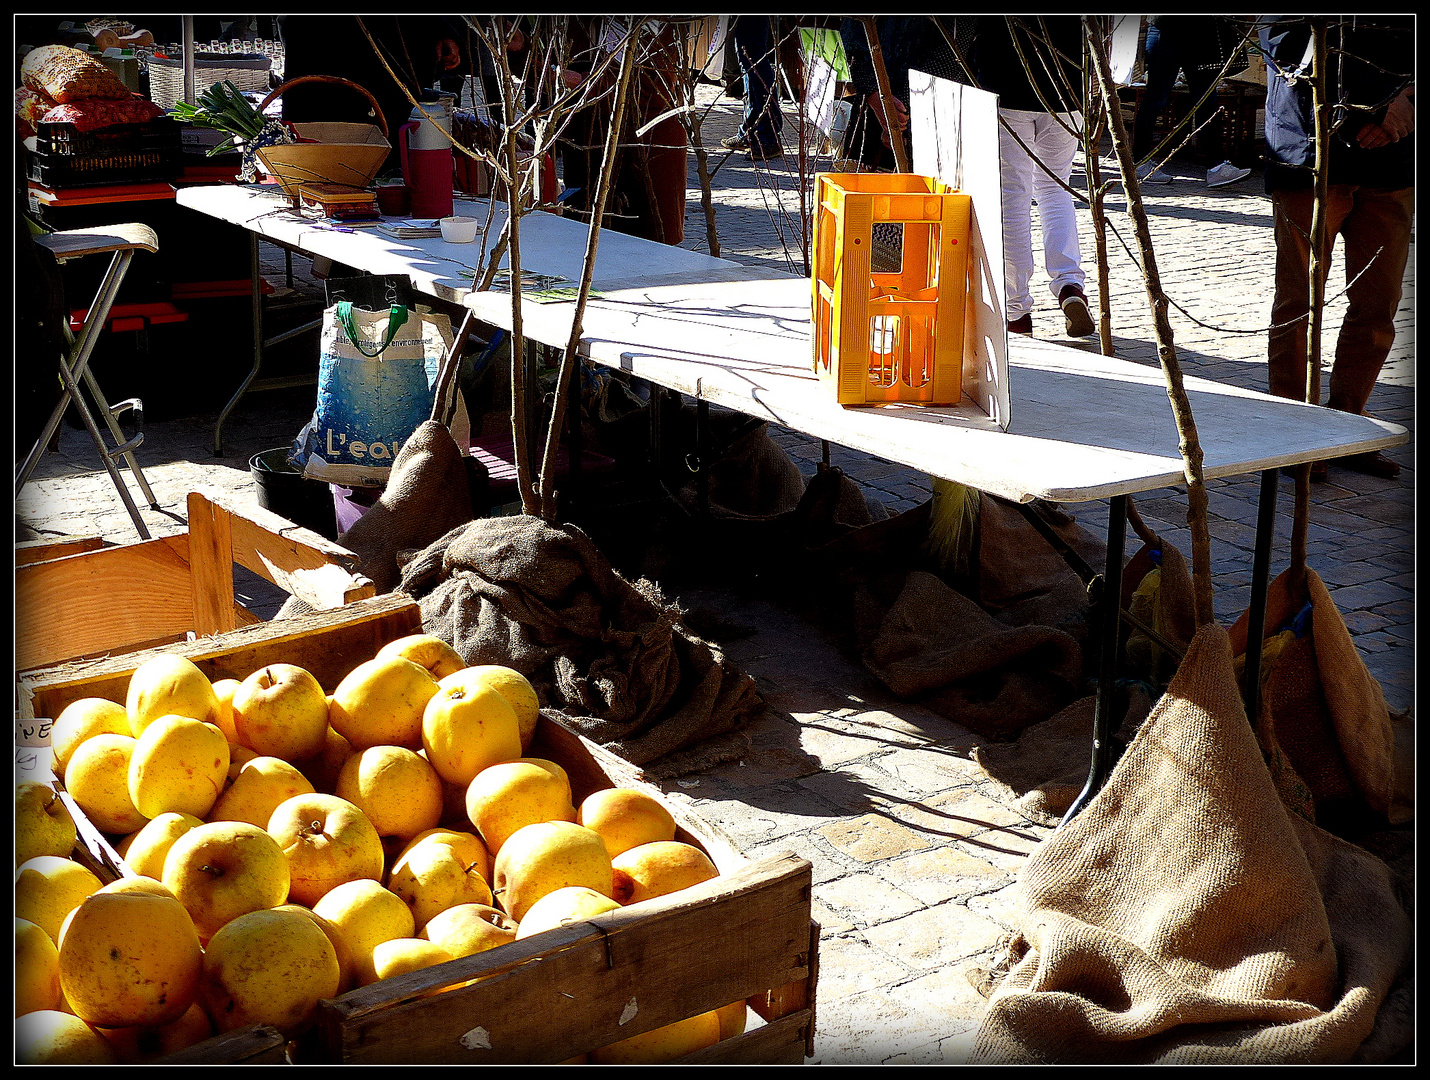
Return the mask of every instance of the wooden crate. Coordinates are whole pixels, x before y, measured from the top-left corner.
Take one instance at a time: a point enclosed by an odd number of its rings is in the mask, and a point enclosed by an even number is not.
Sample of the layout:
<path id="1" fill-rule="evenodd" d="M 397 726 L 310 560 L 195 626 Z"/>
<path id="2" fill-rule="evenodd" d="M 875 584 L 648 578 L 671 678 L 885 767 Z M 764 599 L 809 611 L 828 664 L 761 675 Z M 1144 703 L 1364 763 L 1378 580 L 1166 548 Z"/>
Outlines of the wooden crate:
<path id="1" fill-rule="evenodd" d="M 16 554 L 16 670 L 23 671 L 76 659 L 111 655 L 223 632 L 262 621 L 233 598 L 233 564 L 237 564 L 281 587 L 316 610 L 337 607 L 375 594 L 371 581 L 357 573 L 355 554 L 260 507 L 241 505 L 215 492 L 195 491 L 188 496 L 188 531 L 131 545 L 102 547 L 97 538 L 70 538 L 51 544 L 29 544 Z"/>
<path id="2" fill-rule="evenodd" d="M 635 786 L 662 798 L 678 822 L 677 838 L 705 849 L 722 873 L 715 880 L 482 953 L 364 987 L 322 1004 L 318 1024 L 289 1049 L 293 1061 L 312 1064 L 557 1063 L 651 1029 L 744 999 L 758 1017 L 745 1033 L 689 1056 L 685 1063 L 801 1064 L 812 1053 L 819 927 L 811 920 L 811 863 L 790 853 L 748 861 L 718 830 L 641 780 L 639 770 L 543 715 L 528 754 L 557 760 L 567 770 L 577 802 L 596 789 Z M 311 615 L 254 625 L 210 638 L 93 662 L 64 664 L 23 675 L 20 685 L 36 716 L 53 716 L 77 697 L 97 696 L 123 702 L 130 674 L 156 652 L 176 651 L 191 658 L 211 679 L 243 677 L 263 664 L 283 661 L 307 667 L 328 691 L 388 641 L 421 630 L 420 610 L 410 598 L 391 593 Z M 184 1051 L 183 1062 L 193 1064 L 275 1059 L 271 1037 L 251 1028 L 244 1038 L 233 1032 Z M 90 827 L 81 834 L 105 880 L 124 872 L 107 841 Z"/>

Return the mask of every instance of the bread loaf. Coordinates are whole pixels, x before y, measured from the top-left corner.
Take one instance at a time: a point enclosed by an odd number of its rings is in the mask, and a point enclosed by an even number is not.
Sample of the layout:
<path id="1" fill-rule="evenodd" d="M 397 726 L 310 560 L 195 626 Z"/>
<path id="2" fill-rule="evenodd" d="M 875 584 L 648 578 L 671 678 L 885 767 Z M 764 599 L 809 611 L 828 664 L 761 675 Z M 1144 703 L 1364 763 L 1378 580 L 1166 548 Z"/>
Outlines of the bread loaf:
<path id="1" fill-rule="evenodd" d="M 22 83 L 27 87 L 40 92 L 58 104 L 95 99 L 123 99 L 131 97 L 131 92 L 114 72 L 102 62 L 77 49 L 61 45 L 48 45 L 34 49 L 27 54 L 21 66 Z"/>

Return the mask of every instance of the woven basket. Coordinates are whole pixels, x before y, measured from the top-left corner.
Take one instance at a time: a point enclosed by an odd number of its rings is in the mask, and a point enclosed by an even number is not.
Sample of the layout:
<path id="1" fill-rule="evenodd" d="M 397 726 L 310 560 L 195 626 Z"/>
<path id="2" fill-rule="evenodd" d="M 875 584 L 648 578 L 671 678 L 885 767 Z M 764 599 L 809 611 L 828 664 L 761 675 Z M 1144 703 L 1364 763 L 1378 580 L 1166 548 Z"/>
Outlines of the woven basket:
<path id="1" fill-rule="evenodd" d="M 379 125 L 330 122 L 299 123 L 291 125 L 299 137 L 318 141 L 276 145 L 258 149 L 257 155 L 265 170 L 277 178 L 287 194 L 296 198 L 298 185 L 314 182 L 336 183 L 366 188 L 372 182 L 391 151 L 386 120 L 376 99 L 359 84 L 341 78 L 315 75 L 291 79 L 272 91 L 258 109 L 261 113 L 286 90 L 304 83 L 326 83 L 346 86 L 366 97 L 373 107 Z"/>
<path id="2" fill-rule="evenodd" d="M 196 98 L 213 85 L 229 80 L 243 92 L 266 93 L 270 88 L 271 57 L 257 53 L 229 54 L 197 53 L 194 62 L 194 91 Z M 154 56 L 148 60 L 150 100 L 167 112 L 183 99 L 183 81 L 184 67 L 182 59 Z"/>

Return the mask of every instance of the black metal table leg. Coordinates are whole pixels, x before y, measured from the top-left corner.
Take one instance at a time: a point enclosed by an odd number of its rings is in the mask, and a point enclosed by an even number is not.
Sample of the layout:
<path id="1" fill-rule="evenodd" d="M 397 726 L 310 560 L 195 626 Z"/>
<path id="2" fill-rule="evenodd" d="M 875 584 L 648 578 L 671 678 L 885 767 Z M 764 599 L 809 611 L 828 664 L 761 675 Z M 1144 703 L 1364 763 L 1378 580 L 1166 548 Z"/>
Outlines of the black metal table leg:
<path id="1" fill-rule="evenodd" d="M 1264 641 L 1271 559 L 1279 484 L 1279 469 L 1269 469 L 1261 474 L 1250 603 L 1248 609 L 1247 639 L 1244 669 L 1244 697 L 1248 718 L 1254 724 L 1259 713 L 1260 671 Z"/>
<path id="2" fill-rule="evenodd" d="M 1127 496 L 1122 495 L 1111 498 L 1107 538 L 1107 562 L 1100 596 L 1096 598 L 1096 629 L 1099 636 L 1099 675 L 1094 707 L 1094 729 L 1091 765 L 1085 786 L 1060 823 L 1060 827 L 1077 815 L 1098 792 L 1105 781 L 1111 766 L 1111 737 L 1119 720 L 1118 699 L 1116 684 L 1120 647 L 1122 571 L 1127 505 Z"/>

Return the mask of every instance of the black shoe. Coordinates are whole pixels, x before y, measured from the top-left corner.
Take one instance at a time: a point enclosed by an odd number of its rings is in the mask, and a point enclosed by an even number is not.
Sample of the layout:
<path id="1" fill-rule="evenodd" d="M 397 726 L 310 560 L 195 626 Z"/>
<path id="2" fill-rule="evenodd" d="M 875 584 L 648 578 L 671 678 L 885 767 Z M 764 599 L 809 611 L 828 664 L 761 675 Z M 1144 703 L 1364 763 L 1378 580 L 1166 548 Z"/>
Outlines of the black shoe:
<path id="1" fill-rule="evenodd" d="M 743 151 L 748 150 L 750 145 L 747 134 L 738 131 L 736 134 L 721 140 L 720 145 L 726 149 Z"/>
<path id="2" fill-rule="evenodd" d="M 1007 326 L 1008 333 L 1032 336 L 1032 324 L 1031 313 L 1026 313 L 1017 319 L 1008 321 Z"/>
<path id="3" fill-rule="evenodd" d="M 1068 284 L 1060 293 L 1059 302 L 1065 317 L 1067 335 L 1071 337 L 1086 337 L 1092 335 L 1095 330 L 1085 295 L 1080 287 L 1074 284 Z"/>
<path id="4" fill-rule="evenodd" d="M 1400 473 L 1401 469 L 1400 465 L 1379 452 L 1369 452 L 1347 456 L 1338 460 L 1338 465 L 1352 471 L 1383 479 L 1395 479 Z"/>
<path id="5" fill-rule="evenodd" d="M 780 159 L 784 156 L 782 148 L 778 144 L 770 147 L 762 147 L 751 144 L 745 157 L 751 161 L 759 161 Z"/>

